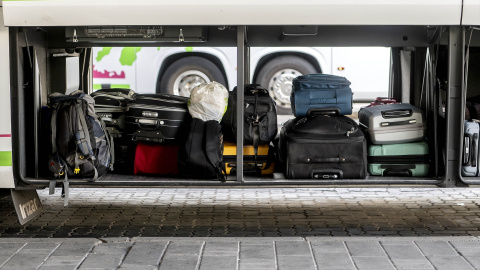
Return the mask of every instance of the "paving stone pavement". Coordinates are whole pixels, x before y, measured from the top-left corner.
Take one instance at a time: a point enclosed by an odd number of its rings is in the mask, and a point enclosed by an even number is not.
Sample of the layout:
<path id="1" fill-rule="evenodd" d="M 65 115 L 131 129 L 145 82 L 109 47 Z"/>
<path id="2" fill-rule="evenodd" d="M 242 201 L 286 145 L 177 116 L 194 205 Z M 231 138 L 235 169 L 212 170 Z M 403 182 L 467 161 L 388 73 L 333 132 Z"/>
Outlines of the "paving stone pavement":
<path id="1" fill-rule="evenodd" d="M 39 218 L 23 226 L 19 224 L 8 196 L 0 199 L 0 269 L 241 269 L 480 269 L 480 188 L 401 188 L 395 187 L 383 188 L 289 188 L 174 188 L 116 189 L 76 188 L 70 189 L 70 204 L 65 208 L 59 191 L 50 197 L 47 190 L 38 191 L 45 210 Z"/>

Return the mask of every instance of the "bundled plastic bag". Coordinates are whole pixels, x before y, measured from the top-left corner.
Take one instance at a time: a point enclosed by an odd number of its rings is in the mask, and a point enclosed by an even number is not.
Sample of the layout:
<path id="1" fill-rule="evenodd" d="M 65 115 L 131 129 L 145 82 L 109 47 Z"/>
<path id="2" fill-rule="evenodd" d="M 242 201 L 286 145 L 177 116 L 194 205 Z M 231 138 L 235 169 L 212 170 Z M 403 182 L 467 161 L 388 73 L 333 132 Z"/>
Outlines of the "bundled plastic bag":
<path id="1" fill-rule="evenodd" d="M 228 98 L 229 94 L 227 89 L 221 84 L 216 82 L 211 82 L 207 84 L 201 84 L 195 87 L 191 92 L 190 99 L 188 103 L 188 108 L 190 113 L 192 117 L 200 119 L 204 121 L 215 120 L 220 122 L 227 108 L 228 102 Z"/>

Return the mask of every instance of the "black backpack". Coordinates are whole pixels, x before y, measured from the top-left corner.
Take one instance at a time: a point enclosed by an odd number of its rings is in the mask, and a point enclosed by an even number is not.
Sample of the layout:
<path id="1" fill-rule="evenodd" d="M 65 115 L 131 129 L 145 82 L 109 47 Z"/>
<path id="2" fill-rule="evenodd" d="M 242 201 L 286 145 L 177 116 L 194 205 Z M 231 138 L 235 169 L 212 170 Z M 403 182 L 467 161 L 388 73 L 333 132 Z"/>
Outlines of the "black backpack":
<path id="1" fill-rule="evenodd" d="M 277 121 L 276 103 L 271 97 L 266 89 L 258 84 L 246 84 L 244 92 L 244 125 L 243 140 L 244 144 L 248 144 L 253 145 L 255 160 L 257 160 L 258 146 L 260 144 L 268 144 L 274 139 L 278 132 Z M 228 107 L 221 121 L 222 129 L 226 141 L 236 142 L 237 126 L 236 118 L 237 104 L 237 86 L 230 93 L 228 101 Z"/>
<path id="2" fill-rule="evenodd" d="M 197 118 L 193 118 L 190 123 L 190 126 L 185 143 L 181 144 L 179 148 L 178 165 L 179 173 L 186 177 L 210 179 L 217 179 L 223 182 L 226 180 L 224 175 L 223 152 L 223 136 L 220 124 L 215 120 L 204 121 Z"/>
<path id="3" fill-rule="evenodd" d="M 243 140 L 244 144 L 268 144 L 274 139 L 277 134 L 278 129 L 277 124 L 277 119 L 276 104 L 269 94 L 268 91 L 258 84 L 246 84 L 244 92 L 244 127 Z M 237 99 L 237 86 L 230 93 L 228 101 L 228 106 L 221 122 L 223 132 L 226 140 L 236 142 L 237 122 L 236 123 Z"/>
<path id="4" fill-rule="evenodd" d="M 113 140 L 109 134 L 105 129 L 105 125 L 95 113 L 93 98 L 78 90 L 69 95 L 65 95 L 58 93 L 54 93 L 49 96 L 49 106 L 51 109 L 51 132 L 52 154 L 49 163 L 49 168 L 55 178 L 50 183 L 50 194 L 54 194 L 54 189 L 56 185 L 56 179 L 63 177 L 64 181 L 63 191 L 65 196 L 65 205 L 68 205 L 68 178 L 88 178 L 89 181 L 94 181 L 99 177 L 103 175 L 109 170 L 113 170 L 114 155 L 113 152 Z"/>

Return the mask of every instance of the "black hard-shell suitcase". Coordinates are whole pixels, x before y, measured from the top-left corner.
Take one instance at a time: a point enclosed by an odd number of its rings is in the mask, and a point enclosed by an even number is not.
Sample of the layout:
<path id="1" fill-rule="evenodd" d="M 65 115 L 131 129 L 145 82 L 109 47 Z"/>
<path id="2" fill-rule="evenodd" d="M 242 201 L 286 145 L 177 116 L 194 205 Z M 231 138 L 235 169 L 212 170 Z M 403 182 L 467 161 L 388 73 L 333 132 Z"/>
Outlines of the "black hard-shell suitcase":
<path id="1" fill-rule="evenodd" d="M 105 124 L 107 129 L 113 138 L 119 138 L 123 136 L 123 132 L 125 128 L 125 115 L 124 113 L 127 107 L 127 103 L 135 99 L 135 92 L 130 89 L 115 89 L 101 89 L 96 91 L 91 94 L 95 101 L 95 109 L 96 113 L 102 120 Z"/>
<path id="2" fill-rule="evenodd" d="M 185 121 L 191 118 L 187 106 L 188 98 L 180 96 L 165 94 L 137 94 L 136 99 L 128 104 L 127 109 L 125 113 L 126 117 L 126 134 L 132 134 L 135 140 L 140 141 L 171 142 L 177 141 L 182 133 L 178 131 L 185 127 Z"/>
<path id="3" fill-rule="evenodd" d="M 316 179 L 334 180 L 339 179 L 362 179 L 366 177 L 367 173 L 367 146 L 365 137 L 363 133 L 359 128 L 355 121 L 345 116 L 314 114 L 310 114 L 305 117 L 292 119 L 286 122 L 282 128 L 280 133 L 279 148 L 279 155 L 280 161 L 285 165 L 285 178 Z"/>

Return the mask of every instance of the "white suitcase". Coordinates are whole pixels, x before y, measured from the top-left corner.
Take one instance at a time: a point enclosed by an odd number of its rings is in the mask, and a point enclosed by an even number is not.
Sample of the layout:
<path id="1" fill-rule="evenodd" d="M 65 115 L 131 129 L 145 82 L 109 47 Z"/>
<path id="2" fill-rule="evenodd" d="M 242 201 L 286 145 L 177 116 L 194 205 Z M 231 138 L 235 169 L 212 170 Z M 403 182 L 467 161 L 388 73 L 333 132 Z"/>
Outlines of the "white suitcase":
<path id="1" fill-rule="evenodd" d="M 423 113 L 420 109 L 410 104 L 403 103 L 401 104 L 391 104 L 368 107 L 361 109 L 358 114 L 361 128 L 367 134 L 372 144 L 393 144 L 413 142 L 423 140 L 425 133 L 426 126 Z"/>

